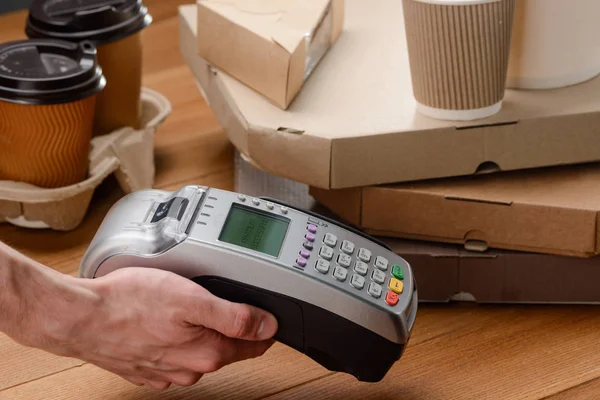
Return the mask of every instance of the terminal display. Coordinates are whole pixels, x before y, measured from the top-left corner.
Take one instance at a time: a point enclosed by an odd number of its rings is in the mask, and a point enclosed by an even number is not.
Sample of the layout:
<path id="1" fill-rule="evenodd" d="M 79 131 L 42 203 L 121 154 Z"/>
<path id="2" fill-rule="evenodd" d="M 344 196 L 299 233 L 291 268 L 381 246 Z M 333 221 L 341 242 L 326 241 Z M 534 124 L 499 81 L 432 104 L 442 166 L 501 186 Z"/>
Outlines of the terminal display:
<path id="1" fill-rule="evenodd" d="M 289 220 L 285 218 L 256 211 L 234 204 L 231 209 L 218 240 L 225 242 L 269 255 L 274 257 L 278 257 L 282 247 L 289 225 Z"/>

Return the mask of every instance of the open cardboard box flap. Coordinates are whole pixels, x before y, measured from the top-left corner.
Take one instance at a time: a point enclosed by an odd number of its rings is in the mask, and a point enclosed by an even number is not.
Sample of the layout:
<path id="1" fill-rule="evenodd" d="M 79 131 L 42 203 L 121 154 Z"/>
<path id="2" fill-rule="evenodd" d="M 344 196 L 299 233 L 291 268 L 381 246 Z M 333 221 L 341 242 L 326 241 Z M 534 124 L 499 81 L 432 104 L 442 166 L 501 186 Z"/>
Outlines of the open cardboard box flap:
<path id="1" fill-rule="evenodd" d="M 250 157 L 267 172 L 324 189 L 337 189 L 484 173 L 600 161 L 600 77 L 567 88 L 539 91 L 507 90 L 502 110 L 498 114 L 483 120 L 460 122 L 435 120 L 418 114 L 413 97 L 403 21 L 402 1 L 380 0 L 375 3 L 359 0 L 345 0 L 344 33 L 315 70 L 289 109 L 283 111 L 259 94 L 199 56 L 197 10 L 195 5 L 180 7 L 181 51 L 219 121 L 236 148 Z"/>
<path id="2" fill-rule="evenodd" d="M 372 234 L 393 237 L 398 237 L 464 244 L 467 249 L 481 251 L 494 248 L 583 257 L 595 256 L 600 250 L 598 220 L 600 213 L 600 164 L 587 164 L 501 173 L 483 176 L 338 190 L 325 190 L 311 187 L 311 195 L 338 215 Z"/>

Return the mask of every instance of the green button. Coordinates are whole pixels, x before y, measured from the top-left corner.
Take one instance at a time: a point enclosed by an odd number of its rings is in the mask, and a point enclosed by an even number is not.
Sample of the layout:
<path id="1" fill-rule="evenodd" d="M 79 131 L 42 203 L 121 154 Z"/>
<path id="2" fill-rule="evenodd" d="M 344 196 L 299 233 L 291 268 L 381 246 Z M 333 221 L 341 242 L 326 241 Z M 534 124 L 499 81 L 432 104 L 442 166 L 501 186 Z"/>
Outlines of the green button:
<path id="1" fill-rule="evenodd" d="M 398 265 L 394 265 L 392 269 L 392 275 L 396 278 L 402 280 L 404 279 L 404 275 L 402 267 L 401 267 Z"/>

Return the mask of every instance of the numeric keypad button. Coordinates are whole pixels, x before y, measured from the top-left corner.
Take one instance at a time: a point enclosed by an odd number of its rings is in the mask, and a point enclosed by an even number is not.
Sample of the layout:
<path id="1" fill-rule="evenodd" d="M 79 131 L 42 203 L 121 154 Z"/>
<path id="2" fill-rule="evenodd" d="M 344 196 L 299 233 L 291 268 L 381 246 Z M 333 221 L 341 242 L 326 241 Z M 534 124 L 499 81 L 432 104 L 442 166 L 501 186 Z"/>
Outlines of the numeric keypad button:
<path id="1" fill-rule="evenodd" d="M 368 265 L 365 263 L 361 261 L 356 261 L 354 268 L 354 271 L 359 274 L 365 276 L 367 275 L 368 269 Z"/>
<path id="2" fill-rule="evenodd" d="M 382 284 L 385 282 L 386 274 L 379 270 L 373 270 L 372 276 L 371 276 L 373 281 L 377 283 Z"/>
<path id="3" fill-rule="evenodd" d="M 369 250 L 362 248 L 358 250 L 358 258 L 362 261 L 366 263 L 368 263 L 370 262 L 372 257 L 372 253 Z"/>
<path id="4" fill-rule="evenodd" d="M 357 274 L 353 274 L 351 280 L 350 279 L 350 284 L 357 289 L 363 289 L 365 282 L 365 278 Z"/>
<path id="5" fill-rule="evenodd" d="M 318 259 L 315 265 L 315 269 L 319 272 L 323 274 L 327 274 L 329 272 L 330 266 L 330 262 L 322 259 Z"/>
<path id="6" fill-rule="evenodd" d="M 339 267 L 335 267 L 333 274 L 334 278 L 338 280 L 339 281 L 345 281 L 347 277 L 348 273 L 346 269 L 343 268 L 338 266 Z"/>
<path id="7" fill-rule="evenodd" d="M 333 258 L 334 252 L 330 247 L 324 246 L 320 249 L 319 255 L 323 258 L 327 260 L 331 260 Z"/>
<path id="8" fill-rule="evenodd" d="M 374 282 L 371 282 L 369 285 L 367 290 L 369 294 L 370 295 L 375 298 L 379 298 L 381 296 L 382 292 L 382 286 Z"/>
<path id="9" fill-rule="evenodd" d="M 337 259 L 337 263 L 341 266 L 345 267 L 346 268 L 350 267 L 352 261 L 352 257 L 349 256 L 345 254 L 339 254 Z"/>
<path id="10" fill-rule="evenodd" d="M 344 240 L 341 245 L 340 250 L 349 255 L 353 254 L 355 247 L 354 243 L 351 242 L 347 240 Z"/>
<path id="11" fill-rule="evenodd" d="M 324 236 L 323 243 L 330 247 L 335 247 L 337 243 L 338 239 L 337 238 L 334 234 L 330 233 L 328 233 Z"/>
<path id="12" fill-rule="evenodd" d="M 379 256 L 375 258 L 375 267 L 383 271 L 385 271 L 388 269 L 388 265 L 389 263 L 387 259 L 383 257 Z"/>

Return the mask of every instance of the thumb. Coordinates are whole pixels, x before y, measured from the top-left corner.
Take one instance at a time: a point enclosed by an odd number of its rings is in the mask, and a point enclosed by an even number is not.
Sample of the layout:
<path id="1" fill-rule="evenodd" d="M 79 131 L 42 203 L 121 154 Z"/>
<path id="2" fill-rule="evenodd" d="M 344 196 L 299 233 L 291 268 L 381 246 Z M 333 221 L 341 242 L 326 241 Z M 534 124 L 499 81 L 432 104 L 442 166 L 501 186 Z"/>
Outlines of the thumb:
<path id="1" fill-rule="evenodd" d="M 197 307 L 189 317 L 188 322 L 197 325 L 201 325 L 207 328 L 212 329 L 230 338 L 254 341 L 258 341 L 270 339 L 274 336 L 278 328 L 278 323 L 275 317 L 271 314 L 258 308 L 245 304 L 232 302 L 219 298 L 209 293 L 197 299 L 201 304 Z"/>

